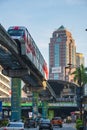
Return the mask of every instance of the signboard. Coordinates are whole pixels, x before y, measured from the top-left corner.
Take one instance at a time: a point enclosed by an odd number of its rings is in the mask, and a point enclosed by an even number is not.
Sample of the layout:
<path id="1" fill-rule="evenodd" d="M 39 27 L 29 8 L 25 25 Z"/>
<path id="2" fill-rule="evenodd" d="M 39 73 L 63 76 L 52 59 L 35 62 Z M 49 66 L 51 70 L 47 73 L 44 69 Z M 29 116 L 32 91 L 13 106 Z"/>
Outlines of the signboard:
<path id="1" fill-rule="evenodd" d="M 50 110 L 49 109 L 48 114 L 49 119 L 52 119 L 54 116 L 54 110 Z"/>
<path id="2" fill-rule="evenodd" d="M 61 73 L 61 67 L 52 67 L 52 73 Z"/>
<path id="3" fill-rule="evenodd" d="M 0 112 L 2 112 L 2 101 L 0 101 Z"/>
<path id="4" fill-rule="evenodd" d="M 76 105 L 78 104 L 74 103 L 70 102 L 72 103 L 68 102 L 69 103 L 63 102 L 59 102 L 61 103 L 48 103 L 48 106 L 51 107 L 61 107 L 66 106 L 64 107 L 69 107 L 78 106 Z"/>
<path id="5" fill-rule="evenodd" d="M 21 103 L 21 107 L 24 106 L 22 107 L 26 106 L 25 107 L 31 106 L 30 107 L 32 106 L 32 102 L 27 102 L 25 103 Z M 7 102 L 3 102 L 2 105 L 3 107 L 10 106 L 11 106 L 11 105 L 10 101 L 9 103 Z"/>
<path id="6" fill-rule="evenodd" d="M 87 84 L 85 84 L 84 89 L 84 94 L 86 97 L 87 93 Z"/>
<path id="7" fill-rule="evenodd" d="M 31 118 L 32 118 L 33 115 L 32 112 L 29 112 L 28 114 L 30 119 Z"/>

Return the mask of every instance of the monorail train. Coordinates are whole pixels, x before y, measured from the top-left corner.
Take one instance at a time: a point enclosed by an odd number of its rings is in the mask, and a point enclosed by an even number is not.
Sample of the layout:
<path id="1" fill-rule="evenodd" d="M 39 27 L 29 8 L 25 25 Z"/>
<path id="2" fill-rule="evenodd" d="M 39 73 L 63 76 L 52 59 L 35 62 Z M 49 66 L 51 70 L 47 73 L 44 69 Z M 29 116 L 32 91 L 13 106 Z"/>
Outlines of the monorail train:
<path id="1" fill-rule="evenodd" d="M 11 37 L 12 39 L 16 41 L 18 49 L 20 55 L 27 56 L 35 66 L 45 78 L 46 80 L 48 77 L 48 70 L 47 65 L 43 57 L 34 41 L 32 37 L 28 31 L 26 27 L 18 26 L 11 26 L 10 28 L 9 26 L 7 33 L 8 31 L 8 33 Z"/>

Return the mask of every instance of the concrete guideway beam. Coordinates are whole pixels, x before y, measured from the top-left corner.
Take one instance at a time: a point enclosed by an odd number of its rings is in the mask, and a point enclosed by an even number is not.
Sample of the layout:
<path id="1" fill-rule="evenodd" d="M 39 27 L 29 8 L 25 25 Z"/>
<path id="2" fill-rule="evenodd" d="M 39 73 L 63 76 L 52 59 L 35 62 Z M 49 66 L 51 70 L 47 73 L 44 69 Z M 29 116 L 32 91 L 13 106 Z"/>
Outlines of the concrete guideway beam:
<path id="1" fill-rule="evenodd" d="M 14 40 L 12 40 L 2 25 L 0 23 L 0 44 L 6 48 L 8 49 L 7 54 L 9 50 L 15 58 L 16 56 L 16 62 L 19 62 L 20 66 L 20 68 L 16 70 L 11 68 L 7 70 L 4 69 L 2 72 L 4 75 L 11 77 L 21 77 L 22 80 L 28 83 L 31 82 L 32 85 L 35 86 L 37 86 L 34 84 L 38 84 L 41 88 L 43 86 L 42 81 L 43 83 L 43 77 L 41 77 L 41 75 L 36 76 L 38 75 L 34 72 L 33 73 L 32 67 L 31 68 L 29 71 L 29 66 L 30 62 L 29 61 L 29 65 L 27 62 L 28 61 L 24 62 L 25 60 L 24 60 L 18 55 L 18 51 L 17 44 Z M 47 82 L 47 87 L 50 92 L 55 99 L 56 97 L 56 96 L 54 92 L 51 88 L 49 84 Z M 31 78 L 28 78 L 30 74 L 31 71 L 31 75 L 32 74 L 34 78 L 32 80 L 32 75 Z M 33 81 L 35 78 L 35 82 Z M 20 69 L 23 68 L 23 70 Z M 32 65 L 30 65 L 31 67 Z"/>
<path id="2" fill-rule="evenodd" d="M 54 91 L 48 82 L 47 83 L 47 87 L 53 97 L 57 100 L 57 97 Z"/>
<path id="3" fill-rule="evenodd" d="M 13 48 L 13 52 L 15 49 L 15 51 L 18 55 L 17 45 L 15 41 L 11 39 L 9 35 L 8 35 L 6 31 L 0 23 L 0 42 L 1 40 L 0 44 L 1 44 L 5 47 L 12 51 Z M 13 44 L 12 45 L 12 43 L 13 43 Z"/>
<path id="4" fill-rule="evenodd" d="M 21 77 L 27 74 L 31 75 L 30 74 L 30 70 L 25 69 L 21 69 L 15 70 L 17 69 L 13 70 L 7 70 L 3 69 L 2 72 L 4 75 L 11 77 Z"/>

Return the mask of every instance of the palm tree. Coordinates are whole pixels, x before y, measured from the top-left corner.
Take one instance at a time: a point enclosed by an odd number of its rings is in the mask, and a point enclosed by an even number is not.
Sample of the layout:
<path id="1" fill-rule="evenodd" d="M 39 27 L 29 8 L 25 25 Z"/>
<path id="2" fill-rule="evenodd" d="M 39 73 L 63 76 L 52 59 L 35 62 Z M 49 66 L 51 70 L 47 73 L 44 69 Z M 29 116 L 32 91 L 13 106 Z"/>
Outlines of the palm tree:
<path id="1" fill-rule="evenodd" d="M 70 74 L 73 75 L 74 75 L 74 81 L 80 86 L 78 87 L 83 87 L 87 82 L 87 66 L 86 69 L 83 65 L 82 63 L 78 68 L 77 66 L 75 71 Z"/>
<path id="2" fill-rule="evenodd" d="M 77 95 L 78 99 L 79 99 L 81 100 L 78 100 L 79 104 L 80 111 L 81 115 L 80 117 L 82 120 L 82 101 L 81 97 L 83 94 L 83 88 L 84 86 L 87 82 L 87 68 L 84 67 L 82 63 L 78 68 L 77 66 L 75 71 L 70 74 L 73 75 L 74 75 L 74 81 L 79 85 L 78 89 L 79 87 L 80 93 L 81 94 Z"/>

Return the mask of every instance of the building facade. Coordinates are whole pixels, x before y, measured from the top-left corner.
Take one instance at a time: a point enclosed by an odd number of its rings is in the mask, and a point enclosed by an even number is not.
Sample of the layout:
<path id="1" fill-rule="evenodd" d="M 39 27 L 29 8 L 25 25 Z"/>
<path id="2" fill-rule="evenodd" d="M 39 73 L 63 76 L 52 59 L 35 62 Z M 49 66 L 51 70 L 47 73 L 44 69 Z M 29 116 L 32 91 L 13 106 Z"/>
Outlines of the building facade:
<path id="1" fill-rule="evenodd" d="M 11 86 L 10 88 L 11 84 L 10 86 L 11 81 L 10 83 L 10 78 L 2 74 L 2 67 L 0 65 L 0 98 L 4 97 L 8 97 L 11 96 Z"/>
<path id="2" fill-rule="evenodd" d="M 2 74 L 2 68 L 0 65 L 0 98 L 7 98 L 11 97 L 11 81 L 12 79 Z M 21 89 L 21 97 L 27 97 L 27 94 Z M 21 87 L 22 89 L 24 85 L 24 84 L 23 80 L 22 82 L 21 80 Z"/>
<path id="3" fill-rule="evenodd" d="M 82 64 L 84 65 L 84 55 L 81 53 L 76 53 L 76 65 L 78 66 Z"/>
<path id="4" fill-rule="evenodd" d="M 49 50 L 49 79 L 64 80 L 65 80 L 66 74 L 66 67 L 69 65 L 67 64 L 71 64 L 76 65 L 76 47 L 74 39 L 73 40 L 72 35 L 64 26 L 60 26 L 57 30 L 53 32 L 51 39 L 50 37 Z"/>

